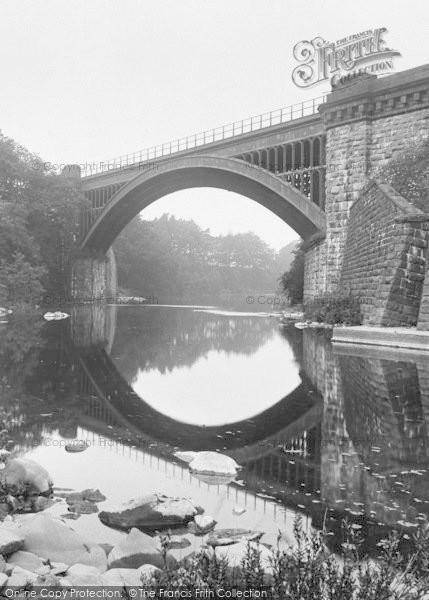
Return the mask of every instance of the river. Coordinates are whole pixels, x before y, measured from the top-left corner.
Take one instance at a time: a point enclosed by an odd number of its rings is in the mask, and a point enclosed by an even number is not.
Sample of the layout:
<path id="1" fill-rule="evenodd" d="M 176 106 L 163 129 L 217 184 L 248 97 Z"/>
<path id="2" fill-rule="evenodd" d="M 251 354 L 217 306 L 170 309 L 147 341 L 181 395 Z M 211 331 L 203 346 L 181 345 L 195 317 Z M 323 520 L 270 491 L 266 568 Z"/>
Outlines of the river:
<path id="1" fill-rule="evenodd" d="M 70 489 L 99 488 L 108 499 L 99 508 L 155 492 L 176 496 L 191 497 L 218 521 L 218 527 L 241 527 L 265 532 L 262 541 L 274 545 L 279 530 L 292 542 L 294 517 L 301 514 L 305 528 L 326 526 L 334 550 L 342 543 L 341 520 L 348 517 L 366 540 L 364 546 L 370 552 L 393 527 L 412 533 L 429 512 L 428 438 L 429 400 L 429 362 L 426 355 L 389 349 L 332 345 L 324 333 L 281 325 L 273 315 L 205 307 L 145 306 L 78 307 L 66 321 L 46 323 L 32 316 L 0 325 L 0 384 L 2 420 L 10 435 L 9 445 L 14 455 L 31 457 L 49 470 L 57 487 Z M 236 479 L 227 484 L 213 483 L 189 474 L 187 466 L 174 457 L 176 450 L 218 450 L 234 458 L 243 467 Z M 104 526 L 94 513 L 73 521 L 73 527 L 99 542 L 113 543 L 125 534 Z M 66 453 L 63 443 L 75 439 L 84 440 L 88 448 L 82 453 Z M 49 510 L 58 515 L 68 512 L 64 501 L 59 501 Z M 189 534 L 193 544 L 183 554 L 195 549 L 202 541 Z M 234 507 L 246 510 L 238 516 Z"/>

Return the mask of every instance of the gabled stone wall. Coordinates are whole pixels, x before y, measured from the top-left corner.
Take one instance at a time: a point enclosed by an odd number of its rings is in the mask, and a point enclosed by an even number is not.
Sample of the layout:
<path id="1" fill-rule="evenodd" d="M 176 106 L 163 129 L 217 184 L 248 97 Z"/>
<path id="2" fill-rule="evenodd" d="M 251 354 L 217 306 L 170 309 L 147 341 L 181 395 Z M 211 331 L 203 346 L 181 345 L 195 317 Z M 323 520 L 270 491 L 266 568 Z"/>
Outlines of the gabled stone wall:
<path id="1" fill-rule="evenodd" d="M 340 292 L 347 294 L 352 294 L 360 299 L 363 318 L 363 323 L 376 326 L 412 326 L 417 324 L 423 292 L 428 251 L 429 214 L 424 214 L 395 192 L 391 186 L 372 181 L 362 192 L 359 198 L 351 207 L 340 284 Z"/>

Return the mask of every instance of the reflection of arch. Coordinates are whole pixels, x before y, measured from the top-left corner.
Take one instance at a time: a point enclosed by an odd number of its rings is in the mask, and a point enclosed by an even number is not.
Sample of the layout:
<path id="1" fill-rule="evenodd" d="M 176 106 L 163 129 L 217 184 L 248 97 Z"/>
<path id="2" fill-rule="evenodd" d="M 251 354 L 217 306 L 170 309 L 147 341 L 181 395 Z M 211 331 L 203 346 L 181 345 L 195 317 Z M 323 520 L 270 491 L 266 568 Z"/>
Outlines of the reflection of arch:
<path id="1" fill-rule="evenodd" d="M 252 166 L 237 159 L 206 156 L 196 156 L 176 159 L 157 164 L 151 169 L 139 174 L 116 192 L 91 227 L 82 244 L 83 248 L 106 252 L 117 236 L 132 219 L 149 204 L 170 193 L 191 187 L 214 187 L 239 193 L 256 201 L 270 210 L 297 231 L 301 237 L 306 238 L 325 229 L 326 219 L 325 214 L 312 202 L 290 184 L 276 177 L 266 170 Z"/>
<path id="2" fill-rule="evenodd" d="M 277 433 L 289 427 L 295 433 L 294 422 L 301 419 L 309 412 L 311 423 L 307 418 L 305 422 L 306 426 L 315 426 L 321 419 L 321 412 L 313 407 L 321 402 L 311 385 L 304 379 L 298 387 L 276 404 L 252 419 L 226 425 L 205 427 L 179 422 L 156 411 L 136 394 L 118 371 L 105 351 L 100 347 L 94 347 L 85 352 L 80 352 L 79 362 L 86 376 L 107 408 L 121 419 L 123 425 L 127 420 L 131 426 L 155 441 L 159 441 L 166 445 L 177 446 L 190 450 L 205 450 L 219 447 L 231 450 L 254 444 L 254 453 L 261 454 L 256 443 L 262 439 L 271 438 L 275 439 Z M 225 429 L 236 433 L 225 438 Z M 254 458 L 250 453 L 247 459 Z"/>

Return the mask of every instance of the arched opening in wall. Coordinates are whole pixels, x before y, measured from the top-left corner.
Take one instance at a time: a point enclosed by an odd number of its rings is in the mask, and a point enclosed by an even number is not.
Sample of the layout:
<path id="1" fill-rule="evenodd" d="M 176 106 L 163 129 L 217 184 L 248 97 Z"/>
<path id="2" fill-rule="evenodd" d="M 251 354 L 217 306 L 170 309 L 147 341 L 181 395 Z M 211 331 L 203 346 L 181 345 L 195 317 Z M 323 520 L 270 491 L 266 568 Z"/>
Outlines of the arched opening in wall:
<path id="1" fill-rule="evenodd" d="M 155 410 L 176 421 L 211 426 L 242 421 L 264 413 L 292 394 L 300 395 L 302 383 L 299 370 L 299 332 L 294 331 L 291 339 L 279 330 L 277 320 L 267 316 L 281 309 L 278 279 L 291 265 L 299 238 L 296 232 L 271 211 L 243 195 L 214 188 L 192 188 L 168 194 L 151 204 L 137 215 L 118 236 L 114 244 L 121 295 L 149 299 L 151 307 L 129 307 L 118 310 L 115 341 L 110 352 L 115 365 L 137 395 Z"/>
<path id="2" fill-rule="evenodd" d="M 113 245 L 117 262 L 119 287 L 125 295 L 157 296 L 163 303 L 205 303 L 211 299 L 221 303 L 227 301 L 232 305 L 243 304 L 247 294 L 275 295 L 278 291 L 278 279 L 289 268 L 294 256 L 293 252 L 300 238 L 295 231 L 271 211 L 243 195 L 214 188 L 192 188 L 169 194 L 152 203 L 135 217 L 118 236 Z M 268 309 L 262 305 L 254 308 L 262 310 Z"/>

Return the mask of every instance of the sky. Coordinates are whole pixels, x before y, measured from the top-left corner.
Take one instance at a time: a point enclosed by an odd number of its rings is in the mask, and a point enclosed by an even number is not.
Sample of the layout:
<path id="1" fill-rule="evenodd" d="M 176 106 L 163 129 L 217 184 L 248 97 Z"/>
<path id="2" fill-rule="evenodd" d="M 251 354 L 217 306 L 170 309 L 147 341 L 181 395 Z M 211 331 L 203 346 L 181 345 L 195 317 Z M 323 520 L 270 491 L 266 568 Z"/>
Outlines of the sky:
<path id="1" fill-rule="evenodd" d="M 319 36 L 331 41 L 368 29 L 387 27 L 386 43 L 403 54 L 395 60 L 395 72 L 428 63 L 429 3 L 425 0 L 362 0 L 358 2 L 334 0 L 296 2 L 289 0 L 1 0 L 0 7 L 0 131 L 53 164 L 98 162 L 318 96 L 330 88 L 326 83 L 302 90 L 293 84 L 290 73 L 297 64 L 291 52 L 297 42 Z M 202 189 L 185 191 L 162 198 L 143 213 L 145 218 L 153 218 L 165 212 L 192 219 L 215 234 L 253 230 L 273 247 L 279 248 L 298 236 L 286 224 L 256 203 L 230 192 Z"/>

